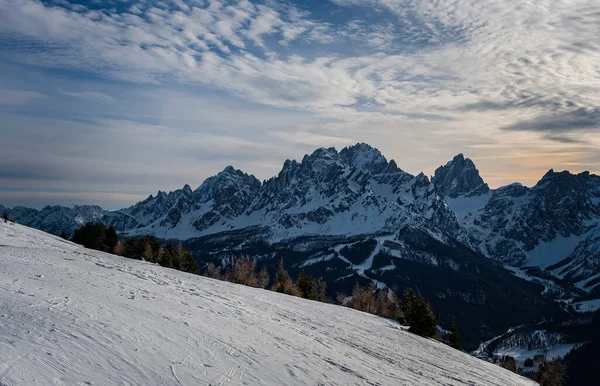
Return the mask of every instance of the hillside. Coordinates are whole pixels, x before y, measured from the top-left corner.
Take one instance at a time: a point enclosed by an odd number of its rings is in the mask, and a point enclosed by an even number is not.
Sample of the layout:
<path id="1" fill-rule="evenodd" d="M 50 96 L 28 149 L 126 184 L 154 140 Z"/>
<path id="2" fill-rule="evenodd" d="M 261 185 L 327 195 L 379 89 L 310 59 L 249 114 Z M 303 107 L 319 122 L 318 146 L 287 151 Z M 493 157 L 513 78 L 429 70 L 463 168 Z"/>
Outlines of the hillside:
<path id="1" fill-rule="evenodd" d="M 0 385 L 58 384 L 218 384 L 222 385 L 257 384 L 424 384 L 530 385 L 531 381 L 452 349 L 442 344 L 412 335 L 392 321 L 348 309 L 213 280 L 85 249 L 50 235 L 23 226 L 0 223 L 0 230 L 0 358 Z"/>
<path id="2" fill-rule="evenodd" d="M 57 234 L 64 230 L 67 234 L 88 221 L 99 221 L 115 227 L 120 237 L 151 235 L 161 238 L 181 240 L 192 252 L 203 271 L 210 262 L 226 270 L 238 256 L 248 255 L 273 274 L 282 257 L 290 274 L 297 276 L 302 270 L 328 283 L 329 296 L 350 292 L 357 282 L 365 286 L 373 281 L 379 287 L 416 289 L 429 300 L 445 329 L 454 319 L 462 333 L 465 348 L 470 350 L 518 325 L 539 323 L 567 317 L 555 299 L 580 301 L 596 298 L 596 288 L 600 281 L 598 269 L 598 224 L 600 220 L 600 177 L 588 174 L 548 173 L 533 189 L 517 184 L 491 190 L 472 161 L 461 154 L 437 169 L 432 179 L 421 173 L 414 175 L 406 172 L 371 146 L 363 143 L 341 149 L 320 148 L 298 160 L 286 160 L 277 175 L 263 182 L 251 175 L 229 166 L 194 189 L 188 185 L 168 193 L 161 191 L 130 207 L 115 211 L 105 211 L 98 207 L 82 206 L 71 208 L 47 207 L 39 211 L 17 207 L 7 212 L 23 224 Z"/>

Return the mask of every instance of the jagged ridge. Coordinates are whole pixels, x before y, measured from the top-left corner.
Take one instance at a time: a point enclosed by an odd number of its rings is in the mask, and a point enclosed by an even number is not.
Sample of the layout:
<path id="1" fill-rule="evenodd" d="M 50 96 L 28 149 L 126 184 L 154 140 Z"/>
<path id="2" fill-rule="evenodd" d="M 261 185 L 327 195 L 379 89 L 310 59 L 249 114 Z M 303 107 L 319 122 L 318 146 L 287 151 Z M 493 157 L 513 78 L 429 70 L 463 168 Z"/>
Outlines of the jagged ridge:
<path id="1" fill-rule="evenodd" d="M 400 169 L 393 160 L 389 161 L 376 149 L 366 144 L 358 144 L 341 150 L 321 148 L 304 157 L 301 162 L 287 159 L 278 175 L 262 183 L 255 177 L 229 166 L 216 175 L 207 179 L 195 190 L 188 185 L 171 193 L 160 192 L 128 208 L 116 211 L 106 211 L 94 206 L 46 207 L 40 211 L 18 207 L 9 212 L 23 223 L 55 234 L 65 231 L 69 233 L 87 221 L 102 221 L 113 226 L 123 235 L 153 234 L 159 237 L 184 239 L 245 229 L 271 243 L 309 235 L 350 237 L 396 232 L 407 227 L 421 228 L 432 234 L 446 234 L 490 258 L 509 265 L 549 267 L 548 271 L 554 275 L 571 281 L 582 289 L 593 290 L 600 281 L 596 279 L 599 264 L 597 227 L 600 222 L 600 177 L 587 173 L 575 174 L 550 170 L 532 189 L 516 183 L 492 191 L 481 177 L 473 161 L 460 154 L 436 170 L 431 182 L 423 173 L 414 176 Z"/>

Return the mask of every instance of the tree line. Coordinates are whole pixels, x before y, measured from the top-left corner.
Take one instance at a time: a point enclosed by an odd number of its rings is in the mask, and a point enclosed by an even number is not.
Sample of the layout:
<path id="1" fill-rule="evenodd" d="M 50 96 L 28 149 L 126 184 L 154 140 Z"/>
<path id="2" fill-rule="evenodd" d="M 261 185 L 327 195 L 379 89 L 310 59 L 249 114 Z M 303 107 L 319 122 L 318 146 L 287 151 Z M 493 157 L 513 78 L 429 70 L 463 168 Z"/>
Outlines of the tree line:
<path id="1" fill-rule="evenodd" d="M 458 350 L 462 350 L 461 339 L 456 324 L 452 322 L 449 332 L 444 336 L 438 328 L 439 316 L 435 315 L 425 298 L 417 295 L 410 287 L 405 290 L 401 299 L 396 296 L 396 291 L 385 288 L 379 290 L 373 282 L 367 287 L 361 287 L 358 283 L 354 286 L 351 296 L 338 292 L 336 299 L 338 304 L 361 311 L 396 320 L 401 324 L 410 326 L 408 331 L 421 336 L 434 338 L 445 343 Z M 285 268 L 282 259 L 276 272 L 275 277 L 272 284 L 267 269 L 258 270 L 254 259 L 246 256 L 238 259 L 234 262 L 229 270 L 222 270 L 210 262 L 204 274 L 208 277 L 259 288 L 269 288 L 273 291 L 285 294 L 328 303 L 332 303 L 332 299 L 327 296 L 327 284 L 320 279 L 316 279 L 302 270 L 295 281 Z"/>
<path id="2" fill-rule="evenodd" d="M 524 359 L 523 368 L 520 367 L 515 358 L 509 355 L 503 355 L 492 358 L 493 362 L 499 366 L 514 372 L 528 377 L 534 380 L 543 386 L 561 386 L 565 380 L 567 365 L 565 359 L 555 358 L 548 359 L 547 352 L 558 345 L 566 343 L 566 339 L 561 333 L 550 333 L 538 331 L 527 333 L 523 333 L 512 336 L 499 342 L 499 347 L 517 347 L 530 351 L 539 352 L 531 358 Z"/>
<path id="3" fill-rule="evenodd" d="M 537 382 L 542 386 L 561 386 L 566 379 L 567 365 L 566 361 L 560 358 L 548 359 L 546 355 L 542 354 L 538 354 L 533 358 L 528 358 L 524 364 L 527 369 L 521 369 L 513 357 L 507 355 L 494 358 L 494 363 L 499 366 L 518 374 L 523 375 Z"/>
<path id="4" fill-rule="evenodd" d="M 238 258 L 225 270 L 210 263 L 202 273 L 191 253 L 180 243 L 174 245 L 168 241 L 163 243 L 153 236 L 120 240 L 113 226 L 107 227 L 103 224 L 89 222 L 74 232 L 71 241 L 89 248 L 129 258 L 147 261 L 171 268 L 216 279 L 258 288 L 263 288 L 289 295 L 327 303 L 335 303 L 327 294 L 327 283 L 301 271 L 295 280 L 285 268 L 282 258 L 272 281 L 267 268 L 258 269 L 256 261 L 248 256 Z M 426 299 L 418 295 L 410 288 L 406 288 L 401 298 L 396 295 L 397 291 L 385 288 L 378 289 L 373 282 L 365 288 L 356 283 L 350 296 L 338 292 L 335 300 L 340 305 L 398 321 L 401 325 L 409 325 L 409 332 L 442 341 L 461 351 L 461 342 L 458 330 L 453 321 L 450 331 L 444 337 L 438 328 L 439 316 L 435 315 Z"/>
<path id="5" fill-rule="evenodd" d="M 158 264 L 162 266 L 196 274 L 200 273 L 199 267 L 188 249 L 184 248 L 181 242 L 175 245 L 169 242 L 161 243 L 155 236 L 146 236 L 139 238 L 128 238 L 123 241 L 119 240 L 118 236 L 113 226 L 106 227 L 103 223 L 94 223 L 90 222 L 75 231 L 71 241 L 89 248 L 129 258 L 147 261 Z M 62 238 L 69 238 L 63 231 Z"/>

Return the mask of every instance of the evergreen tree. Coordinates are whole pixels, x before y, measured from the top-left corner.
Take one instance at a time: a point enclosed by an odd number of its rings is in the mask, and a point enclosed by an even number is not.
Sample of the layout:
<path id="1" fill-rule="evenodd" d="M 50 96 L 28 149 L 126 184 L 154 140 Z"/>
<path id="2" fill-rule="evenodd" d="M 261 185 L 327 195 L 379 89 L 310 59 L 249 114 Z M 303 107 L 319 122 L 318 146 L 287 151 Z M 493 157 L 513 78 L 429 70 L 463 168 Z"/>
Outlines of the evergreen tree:
<path id="1" fill-rule="evenodd" d="M 510 371 L 519 374 L 520 370 L 515 359 L 511 356 L 506 355 L 500 357 L 496 359 L 496 363 L 497 365 Z"/>
<path id="2" fill-rule="evenodd" d="M 434 315 L 426 301 L 423 297 L 417 297 L 413 305 L 411 320 L 409 331 L 418 335 L 426 337 L 433 337 L 438 333 L 437 326 L 439 319 Z"/>
<path id="3" fill-rule="evenodd" d="M 406 288 L 403 294 L 402 301 L 402 307 L 403 319 L 398 321 L 402 324 L 410 326 L 414 323 L 414 313 L 415 305 L 417 301 L 417 297 L 411 288 Z"/>
<path id="4" fill-rule="evenodd" d="M 316 300 L 317 296 L 315 285 L 313 278 L 309 275 L 305 274 L 303 270 L 299 274 L 296 284 L 298 291 L 300 296 L 307 299 Z"/>
<path id="5" fill-rule="evenodd" d="M 180 265 L 180 270 L 190 273 L 196 274 L 200 274 L 199 268 L 197 263 L 191 254 L 189 250 L 183 248 L 181 242 L 178 247 L 178 250 L 181 250 Z"/>
<path id="6" fill-rule="evenodd" d="M 173 268 L 173 255 L 175 251 L 173 247 L 170 243 L 166 243 L 164 249 L 163 247 L 162 252 L 159 264 L 164 267 Z"/>
<path id="7" fill-rule="evenodd" d="M 183 263 L 184 257 L 184 251 L 182 243 L 178 243 L 173 255 L 173 268 L 177 269 L 178 270 L 183 270 L 184 262 Z"/>
<path id="8" fill-rule="evenodd" d="M 68 240 L 69 238 L 66 232 L 64 231 L 62 231 L 60 235 L 61 238 L 65 240 Z"/>
<path id="9" fill-rule="evenodd" d="M 538 382 L 542 386 L 561 386 L 565 378 L 567 369 L 565 361 L 560 358 L 548 361 L 545 357 L 543 361 L 533 375 L 534 380 Z"/>
<path id="10" fill-rule="evenodd" d="M 73 236 L 72 241 L 76 243 L 84 246 L 87 248 L 93 249 L 101 251 L 105 251 L 105 239 L 106 227 L 101 223 L 95 223 L 89 222 L 74 232 Z"/>
<path id="11" fill-rule="evenodd" d="M 141 259 L 141 256 L 137 254 L 137 249 L 138 251 L 136 239 L 132 238 L 127 238 L 123 244 L 123 256 L 134 259 Z"/>
<path id="12" fill-rule="evenodd" d="M 119 241 L 118 238 L 117 233 L 114 227 L 112 225 L 105 229 L 104 247 L 104 251 L 111 253 L 113 253 L 115 247 Z"/>
<path id="13" fill-rule="evenodd" d="M 462 350 L 461 338 L 459 334 L 459 332 L 454 319 L 453 319 L 452 323 L 450 327 L 450 333 L 448 337 L 448 344 L 452 347 L 458 350 Z"/>
<path id="14" fill-rule="evenodd" d="M 84 246 L 88 248 L 106 252 L 113 253 L 118 241 L 118 237 L 115 228 L 111 226 L 106 228 L 104 224 L 89 222 L 75 231 L 71 240 L 76 243 Z M 60 237 L 67 238 L 66 232 L 63 232 Z"/>

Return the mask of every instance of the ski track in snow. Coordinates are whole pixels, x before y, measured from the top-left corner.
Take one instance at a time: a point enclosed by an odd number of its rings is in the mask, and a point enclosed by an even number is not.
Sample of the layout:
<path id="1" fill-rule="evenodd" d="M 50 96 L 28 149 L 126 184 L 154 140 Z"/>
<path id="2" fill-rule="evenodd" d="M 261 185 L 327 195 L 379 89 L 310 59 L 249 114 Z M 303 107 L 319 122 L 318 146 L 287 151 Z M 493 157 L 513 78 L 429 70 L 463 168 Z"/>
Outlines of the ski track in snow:
<path id="1" fill-rule="evenodd" d="M 531 381 L 434 341 L 424 339 L 406 332 L 395 322 L 338 306 L 324 304 L 192 275 L 83 248 L 42 232 L 21 226 L 1 223 L 0 229 L 0 385 L 298 385 L 303 384 L 352 385 L 533 385 Z"/>
<path id="2" fill-rule="evenodd" d="M 381 250 L 384 246 L 385 241 L 395 241 L 395 234 L 377 237 L 375 239 L 377 243 L 374 249 L 366 259 L 360 264 L 356 265 L 346 258 L 340 252 L 342 248 L 356 244 L 357 243 L 339 244 L 333 248 L 336 253 L 338 258 L 350 266 L 357 274 L 370 280 L 380 289 L 388 287 L 385 283 L 372 279 L 365 274 L 365 271 L 371 269 L 375 257 Z M 309 265 L 321 260 L 310 259 L 301 266 Z M 351 274 L 337 279 L 338 280 L 352 276 Z"/>

